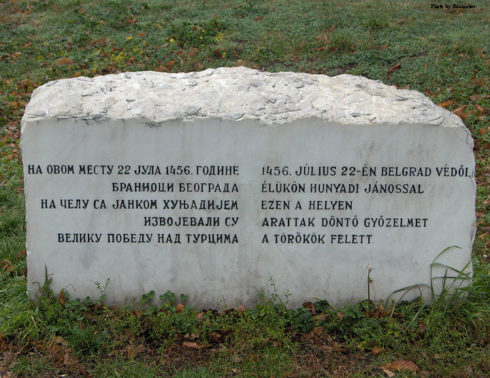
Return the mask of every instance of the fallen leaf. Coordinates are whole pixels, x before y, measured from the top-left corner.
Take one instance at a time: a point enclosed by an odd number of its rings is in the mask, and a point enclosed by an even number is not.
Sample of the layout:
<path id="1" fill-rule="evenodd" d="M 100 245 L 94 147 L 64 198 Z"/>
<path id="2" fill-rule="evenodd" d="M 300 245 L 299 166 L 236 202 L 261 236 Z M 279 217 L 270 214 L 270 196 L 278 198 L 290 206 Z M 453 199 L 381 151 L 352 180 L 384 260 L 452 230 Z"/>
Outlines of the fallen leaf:
<path id="1" fill-rule="evenodd" d="M 65 65 L 69 65 L 74 63 L 75 62 L 71 59 L 67 57 L 65 57 L 58 59 L 56 62 L 57 66 Z"/>
<path id="2" fill-rule="evenodd" d="M 381 368 L 385 374 L 389 377 L 394 377 L 395 375 L 396 374 L 391 371 L 387 369 L 383 368 Z"/>
<path id="3" fill-rule="evenodd" d="M 311 302 L 306 302 L 301 305 L 311 313 L 311 314 L 316 315 L 316 309 L 313 303 Z"/>
<path id="4" fill-rule="evenodd" d="M 466 104 L 452 111 L 452 113 L 457 115 L 462 119 L 464 120 L 466 117 L 466 115 L 464 111 L 465 110 L 467 105 Z"/>
<path id="5" fill-rule="evenodd" d="M 55 339 L 55 343 L 59 345 L 65 345 L 66 343 L 66 342 L 63 338 L 62 336 L 56 336 Z"/>
<path id="6" fill-rule="evenodd" d="M 212 340 L 216 343 L 220 343 L 222 341 L 223 337 L 223 335 L 222 335 L 217 332 L 212 332 L 211 335 Z"/>
<path id="7" fill-rule="evenodd" d="M 477 103 L 476 106 L 477 110 L 481 113 L 485 113 L 485 109 L 479 105 Z"/>
<path id="8" fill-rule="evenodd" d="M 401 62 L 399 62 L 388 70 L 387 73 L 389 75 L 395 71 L 401 68 Z"/>
<path id="9" fill-rule="evenodd" d="M 377 355 L 383 352 L 383 349 L 378 346 L 374 346 L 371 351 L 371 352 L 373 355 Z"/>
<path id="10" fill-rule="evenodd" d="M 167 69 L 169 70 L 173 69 L 172 68 L 176 63 L 176 61 L 174 60 L 169 60 L 166 64 Z"/>
<path id="11" fill-rule="evenodd" d="M 8 259 L 2 259 L 4 260 L 0 261 L 1 271 L 4 271 L 11 274 L 12 275 L 14 274 L 15 268 Z"/>
<path id="12" fill-rule="evenodd" d="M 145 349 L 144 345 L 138 345 L 136 346 L 132 345 L 128 345 L 126 349 L 127 354 L 129 359 L 133 359 L 139 354 L 145 351 Z"/>
<path id="13" fill-rule="evenodd" d="M 22 52 L 18 51 L 12 54 L 9 54 L 9 55 L 12 59 L 16 59 L 20 57 L 22 54 Z"/>
<path id="14" fill-rule="evenodd" d="M 59 294 L 58 299 L 59 303 L 63 305 L 66 303 L 66 299 L 64 290 L 62 289 Z"/>
<path id="15" fill-rule="evenodd" d="M 453 100 L 449 99 L 449 100 L 436 104 L 439 106 L 446 108 L 455 102 Z"/>
<path id="16" fill-rule="evenodd" d="M 183 342 L 183 346 L 186 348 L 197 350 L 199 350 L 207 347 L 204 345 L 199 344 L 196 342 L 189 342 L 185 341 L 187 342 Z"/>
<path id="17" fill-rule="evenodd" d="M 347 352 L 347 349 L 342 347 L 341 345 L 337 343 L 333 343 L 332 347 L 331 345 L 332 351 L 339 352 L 343 352 L 341 353 Z"/>
<path id="18" fill-rule="evenodd" d="M 328 33 L 323 33 L 321 34 L 320 34 L 316 36 L 316 40 L 322 42 L 328 42 L 328 37 L 329 39 Z"/>
<path id="19" fill-rule="evenodd" d="M 63 360 L 63 364 L 66 365 L 70 364 L 70 357 L 68 352 L 65 352 Z"/>
<path id="20" fill-rule="evenodd" d="M 415 372 L 419 369 L 417 365 L 410 361 L 406 360 L 399 360 L 380 366 L 380 368 L 384 370 L 384 369 L 392 371 L 398 371 L 407 370 L 411 372 Z"/>
<path id="21" fill-rule="evenodd" d="M 199 49 L 195 47 L 191 47 L 188 53 L 188 56 L 191 57 L 195 56 L 199 53 Z"/>
<path id="22" fill-rule="evenodd" d="M 237 312 L 242 313 L 246 311 L 246 307 L 245 305 L 241 305 L 237 307 L 236 310 Z"/>
<path id="23" fill-rule="evenodd" d="M 324 330 L 323 327 L 317 326 L 312 329 L 311 333 L 315 335 L 320 336 L 322 335 Z"/>

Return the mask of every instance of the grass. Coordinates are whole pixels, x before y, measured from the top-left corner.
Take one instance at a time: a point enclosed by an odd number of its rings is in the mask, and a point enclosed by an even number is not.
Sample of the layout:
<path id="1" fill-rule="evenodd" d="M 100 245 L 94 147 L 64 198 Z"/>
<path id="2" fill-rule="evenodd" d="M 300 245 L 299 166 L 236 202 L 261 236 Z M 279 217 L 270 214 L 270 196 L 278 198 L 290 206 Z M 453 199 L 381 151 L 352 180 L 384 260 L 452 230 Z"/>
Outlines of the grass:
<path id="1" fill-rule="evenodd" d="M 165 293 L 156 304 L 148 300 L 155 293 L 147 293 L 136 308 L 113 308 L 96 301 L 84 300 L 70 301 L 47 290 L 37 302 L 28 301 L 23 285 L 4 278 L 5 288 L 1 296 L 7 295 L 8 307 L 1 307 L 2 350 L 17 354 L 17 358 L 4 365 L 18 375 L 91 374 L 106 376 L 161 375 L 193 376 L 242 375 L 280 376 L 302 372 L 316 374 L 326 367 L 330 374 L 339 368 L 346 369 L 346 375 L 376 373 L 381 364 L 403 357 L 412 361 L 422 370 L 435 375 L 459 375 L 468 369 L 477 374 L 483 374 L 488 368 L 488 318 L 490 310 L 488 303 L 488 268 L 475 261 L 475 281 L 465 289 L 467 295 L 440 297 L 430 306 L 419 301 L 399 303 L 394 309 L 384 309 L 381 303 L 374 308 L 367 301 L 346 307 L 334 308 L 324 300 L 296 310 L 288 310 L 284 301 L 276 295 L 265 297 L 259 305 L 252 309 L 238 308 L 219 312 L 210 310 L 205 311 L 181 305 L 174 293 Z M 318 351 L 326 355 L 318 367 Z"/>
<path id="2" fill-rule="evenodd" d="M 253 1 L 177 1 L 11 0 L 0 2 L 0 150 L 0 372 L 20 376 L 88 375 L 103 376 L 157 376 L 173 375 L 185 377 L 228 375 L 265 376 L 339 376 L 382 375 L 381 365 L 398 360 L 409 360 L 417 365 L 421 374 L 432 376 L 484 376 L 489 370 L 489 275 L 488 252 L 490 245 L 490 154 L 489 117 L 488 2 L 472 1 L 476 9 L 432 9 L 427 1 Z M 31 302 L 25 293 L 26 285 L 24 205 L 21 158 L 19 151 L 19 122 L 33 89 L 47 81 L 61 78 L 143 70 L 174 72 L 239 65 L 271 71 L 299 71 L 332 75 L 346 73 L 366 76 L 391 85 L 418 90 L 464 119 L 474 138 L 477 169 L 477 232 L 473 252 L 474 280 L 461 295 L 439 295 L 430 307 L 419 301 L 398 303 L 393 310 L 376 303 L 363 302 L 335 310 L 326 302 L 318 302 L 296 310 L 287 310 L 283 298 L 265 297 L 259 307 L 219 313 L 178 305 L 183 300 L 170 293 L 148 293 L 136 309 L 107 307 L 100 301 L 72 301 L 46 289 L 39 302 Z M 163 295 L 159 305 L 150 304 L 149 297 Z"/>

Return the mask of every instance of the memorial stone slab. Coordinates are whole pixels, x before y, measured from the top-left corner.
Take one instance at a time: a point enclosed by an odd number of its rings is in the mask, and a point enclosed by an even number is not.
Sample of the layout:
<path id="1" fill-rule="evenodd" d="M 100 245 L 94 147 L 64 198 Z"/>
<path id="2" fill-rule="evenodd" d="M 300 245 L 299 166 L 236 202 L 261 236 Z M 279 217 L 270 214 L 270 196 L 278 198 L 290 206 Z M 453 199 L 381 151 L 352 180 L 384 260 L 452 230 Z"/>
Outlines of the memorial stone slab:
<path id="1" fill-rule="evenodd" d="M 319 297 L 337 304 L 358 301 L 367 298 L 367 276 L 370 269 L 371 293 L 383 300 L 395 290 L 414 284 L 431 284 L 431 264 L 440 252 L 451 246 L 438 260 L 451 267 L 468 270 L 475 230 L 475 193 L 473 139 L 461 120 L 416 91 L 400 90 L 366 78 L 347 75 L 332 77 L 299 73 L 267 73 L 241 67 L 212 69 L 194 73 L 139 72 L 52 81 L 35 90 L 22 121 L 22 148 L 26 200 L 28 289 L 35 297 L 48 272 L 54 292 L 66 289 L 72 298 L 99 297 L 103 291 L 109 303 L 120 304 L 136 300 L 153 289 L 158 295 L 168 291 L 186 294 L 193 305 L 218 308 L 255 303 L 259 293 L 273 282 L 279 294 L 289 293 L 289 305 L 295 307 Z"/>

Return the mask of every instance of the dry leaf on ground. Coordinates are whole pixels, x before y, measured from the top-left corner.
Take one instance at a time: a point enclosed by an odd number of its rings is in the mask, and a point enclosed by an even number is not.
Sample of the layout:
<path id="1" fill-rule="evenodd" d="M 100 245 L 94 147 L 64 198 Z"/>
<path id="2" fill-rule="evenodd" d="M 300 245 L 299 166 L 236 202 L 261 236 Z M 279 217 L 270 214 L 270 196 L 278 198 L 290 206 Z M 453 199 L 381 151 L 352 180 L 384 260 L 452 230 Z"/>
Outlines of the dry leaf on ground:
<path id="1" fill-rule="evenodd" d="M 397 361 L 380 366 L 380 367 L 384 372 L 385 370 L 392 371 L 398 371 L 407 370 L 411 372 L 415 372 L 420 369 L 418 367 L 415 363 L 407 360 L 395 360 Z"/>
<path id="2" fill-rule="evenodd" d="M 176 312 L 178 313 L 182 312 L 182 311 L 184 308 L 184 304 L 180 303 L 176 305 Z"/>
<path id="3" fill-rule="evenodd" d="M 199 350 L 207 347 L 206 346 L 206 345 L 199 344 L 196 342 L 183 342 L 182 346 L 183 345 L 186 348 L 197 350 Z"/>
<path id="4" fill-rule="evenodd" d="M 395 71 L 396 70 L 400 69 L 401 67 L 401 62 L 399 62 L 388 70 L 387 73 L 389 75 Z"/>
<path id="5" fill-rule="evenodd" d="M 69 65 L 74 63 L 75 62 L 71 59 L 67 57 L 62 57 L 64 58 L 61 58 L 56 61 L 56 65 L 58 66 L 65 65 Z"/>

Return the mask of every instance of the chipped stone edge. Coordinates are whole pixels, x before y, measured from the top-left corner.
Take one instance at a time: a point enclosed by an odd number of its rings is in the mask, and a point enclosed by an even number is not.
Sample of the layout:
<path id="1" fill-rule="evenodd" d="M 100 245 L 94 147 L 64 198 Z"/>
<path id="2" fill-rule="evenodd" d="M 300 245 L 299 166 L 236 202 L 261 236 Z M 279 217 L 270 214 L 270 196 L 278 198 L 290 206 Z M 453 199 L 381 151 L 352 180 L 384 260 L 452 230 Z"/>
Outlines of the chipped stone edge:
<path id="1" fill-rule="evenodd" d="M 227 68 L 223 67 L 196 72 L 168 74 L 151 71 L 131 72 L 101 76 L 91 78 L 83 77 L 51 81 L 34 90 L 21 122 L 22 131 L 26 124 L 35 121 L 50 119 L 111 120 L 119 119 L 128 121 L 137 120 L 153 125 L 159 125 L 171 121 L 190 121 L 206 119 L 219 119 L 235 121 L 246 120 L 256 120 L 266 125 L 287 123 L 302 119 L 317 118 L 330 122 L 344 124 L 361 124 L 365 125 L 387 123 L 398 125 L 422 123 L 441 127 L 462 127 L 467 129 L 462 120 L 456 115 L 436 105 L 422 93 L 413 90 L 399 89 L 371 79 L 346 74 L 332 77 L 324 75 L 288 72 L 269 73 L 242 67 Z M 210 107 L 203 109 L 195 104 L 200 103 L 197 95 L 193 101 L 194 107 L 189 106 L 178 109 L 174 106 L 168 113 L 158 118 L 151 117 L 149 112 L 140 113 L 127 109 L 123 112 L 107 116 L 107 110 L 93 113 L 89 110 L 86 114 L 77 114 L 63 102 L 59 104 L 40 100 L 45 96 L 49 97 L 64 90 L 68 92 L 64 101 L 74 95 L 79 85 L 86 88 L 94 85 L 94 90 L 85 96 L 106 96 L 117 101 L 131 101 L 129 93 L 125 91 L 112 95 L 106 95 L 112 91 L 110 83 L 120 84 L 134 81 L 139 85 L 139 80 L 147 84 L 145 77 L 170 81 L 180 88 L 193 87 L 201 80 L 206 81 L 213 80 L 213 74 L 217 80 L 236 80 L 227 88 L 232 89 L 237 80 L 243 79 L 257 93 L 261 93 L 251 80 L 271 81 L 280 83 L 287 82 L 299 82 L 289 88 L 296 97 L 303 95 L 304 81 L 317 84 L 321 81 L 327 82 L 313 87 L 314 91 L 306 92 L 309 109 L 291 110 L 286 107 L 279 113 L 276 106 L 273 113 L 269 104 L 253 103 L 257 107 L 241 112 L 239 104 L 231 111 L 219 114 L 219 108 Z M 355 102 L 347 104 L 343 109 L 332 108 L 336 97 L 329 88 L 344 84 L 350 94 L 361 91 L 371 99 L 384 95 L 390 100 L 382 106 L 390 107 L 397 102 L 412 101 L 413 105 L 408 111 L 418 115 L 421 111 L 433 112 L 435 117 L 405 121 L 410 118 L 411 113 L 397 115 L 397 119 L 381 119 L 378 115 L 383 112 L 380 104 L 378 113 L 373 116 L 357 111 L 358 107 Z M 331 111 L 322 110 L 320 106 L 314 104 L 315 100 L 324 100 Z M 82 94 L 79 104 L 73 105 L 82 107 L 84 99 Z M 108 88 L 107 92 L 97 91 L 102 88 Z M 288 94 L 284 89 L 278 95 Z M 371 104 L 372 109 L 378 110 L 375 104 Z M 150 91 L 152 86 L 141 89 Z"/>

